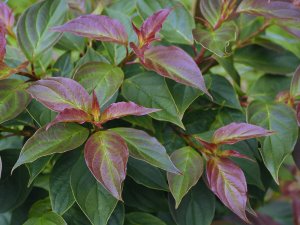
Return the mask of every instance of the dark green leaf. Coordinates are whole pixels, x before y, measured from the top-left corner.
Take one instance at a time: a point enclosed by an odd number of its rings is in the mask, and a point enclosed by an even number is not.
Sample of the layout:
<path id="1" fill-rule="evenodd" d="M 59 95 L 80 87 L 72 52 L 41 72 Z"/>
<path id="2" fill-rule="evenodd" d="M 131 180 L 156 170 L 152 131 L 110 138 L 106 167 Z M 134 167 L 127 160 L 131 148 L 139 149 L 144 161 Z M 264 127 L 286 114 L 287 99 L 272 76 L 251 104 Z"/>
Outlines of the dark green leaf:
<path id="1" fill-rule="evenodd" d="M 124 205 L 122 203 L 118 203 L 107 224 L 108 225 L 122 225 L 124 224 L 125 216 L 125 212 Z"/>
<path id="2" fill-rule="evenodd" d="M 30 176 L 30 177 L 29 181 L 28 186 L 31 185 L 31 184 L 34 180 L 43 170 L 49 162 L 51 160 L 52 156 L 45 156 L 47 157 L 43 157 L 31 163 L 26 164 L 27 169 L 28 169 Z"/>
<path id="3" fill-rule="evenodd" d="M 67 224 L 62 217 L 57 214 L 53 212 L 49 212 L 45 214 L 44 214 L 39 217 L 33 217 L 28 220 L 23 224 L 25 225 L 67 225 Z"/>
<path id="4" fill-rule="evenodd" d="M 155 225 L 166 225 L 163 221 L 156 217 L 150 214 L 141 212 L 134 212 L 126 215 L 126 225 Z"/>

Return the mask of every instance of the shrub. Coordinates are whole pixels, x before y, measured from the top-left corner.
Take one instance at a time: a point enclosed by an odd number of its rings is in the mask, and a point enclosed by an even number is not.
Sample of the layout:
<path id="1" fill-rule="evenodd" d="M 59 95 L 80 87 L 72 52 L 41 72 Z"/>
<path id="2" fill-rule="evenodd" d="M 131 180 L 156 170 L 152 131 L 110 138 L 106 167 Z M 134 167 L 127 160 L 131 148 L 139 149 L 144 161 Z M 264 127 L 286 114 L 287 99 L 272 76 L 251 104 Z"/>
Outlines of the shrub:
<path id="1" fill-rule="evenodd" d="M 298 125 L 300 121 L 300 66 L 300 1 L 239 0 L 203 0 L 199 1 L 145 0 L 118 1 L 66 0 L 21 1 L 0 2 L 0 176 L 0 224 L 35 224 L 154 225 L 260 224 L 300 224 L 299 151 L 295 146 L 298 138 Z"/>

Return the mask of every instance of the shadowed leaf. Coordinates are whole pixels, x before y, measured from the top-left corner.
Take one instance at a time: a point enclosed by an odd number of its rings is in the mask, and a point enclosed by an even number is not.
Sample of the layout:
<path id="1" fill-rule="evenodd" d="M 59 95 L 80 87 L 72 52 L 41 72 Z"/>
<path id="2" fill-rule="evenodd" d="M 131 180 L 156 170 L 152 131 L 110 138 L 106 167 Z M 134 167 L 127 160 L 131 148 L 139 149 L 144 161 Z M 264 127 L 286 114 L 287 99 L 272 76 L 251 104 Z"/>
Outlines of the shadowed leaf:
<path id="1" fill-rule="evenodd" d="M 300 65 L 296 70 L 293 76 L 290 89 L 290 94 L 294 97 L 298 99 L 300 96 Z"/>

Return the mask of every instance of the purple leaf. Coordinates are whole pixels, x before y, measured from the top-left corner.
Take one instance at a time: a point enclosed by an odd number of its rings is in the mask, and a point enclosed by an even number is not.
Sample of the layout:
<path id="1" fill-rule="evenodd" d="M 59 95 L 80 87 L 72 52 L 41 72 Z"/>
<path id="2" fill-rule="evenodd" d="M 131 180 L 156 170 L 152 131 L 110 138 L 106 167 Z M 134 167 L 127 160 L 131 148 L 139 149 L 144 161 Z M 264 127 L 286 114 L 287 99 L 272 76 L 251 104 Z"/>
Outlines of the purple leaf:
<path id="1" fill-rule="evenodd" d="M 208 184 L 210 188 L 226 206 L 242 219 L 247 222 L 248 222 L 245 210 L 246 210 L 247 196 L 247 185 L 245 177 L 242 170 L 235 164 L 227 158 L 216 158 L 216 157 L 208 160 L 206 167 L 206 169 Z"/>
<path id="2" fill-rule="evenodd" d="M 229 157 L 233 157 L 245 159 L 249 160 L 253 162 L 255 162 L 254 160 L 247 156 L 242 154 L 237 151 L 233 150 L 225 150 L 221 152 L 220 155 L 220 156 L 225 158 Z"/>
<path id="3" fill-rule="evenodd" d="M 148 43 L 149 43 L 156 39 L 156 33 L 160 31 L 162 27 L 162 25 L 167 18 L 170 13 L 172 9 L 170 8 L 166 8 L 168 9 L 163 9 L 156 12 L 145 20 L 141 27 L 141 33 L 143 40 L 144 41 Z"/>
<path id="4" fill-rule="evenodd" d="M 194 87 L 199 89 L 211 97 L 206 88 L 204 80 L 201 72 L 197 65 L 194 61 L 186 52 L 179 48 L 174 46 L 155 46 L 145 51 L 144 58 L 141 62 L 147 69 L 152 70 L 165 77 L 169 78 L 185 85 Z"/>
<path id="5" fill-rule="evenodd" d="M 0 2 L 0 20 L 4 23 L 6 28 L 8 32 L 12 30 L 14 23 L 14 16 L 12 10 L 8 7 L 6 3 L 2 2 Z"/>
<path id="6" fill-rule="evenodd" d="M 272 135 L 274 133 L 261 127 L 255 125 L 244 123 L 232 123 L 228 125 L 227 125 L 216 130 L 214 134 L 212 139 L 212 143 L 219 145 L 220 144 L 233 144 L 240 141 L 248 139 Z"/>
<path id="7" fill-rule="evenodd" d="M 241 4 L 239 6 L 237 10 L 238 12 L 242 13 L 246 13 L 253 14 L 259 16 L 263 16 L 267 18 L 274 18 L 287 20 L 292 21 L 300 21 L 300 10 L 293 5 L 292 3 L 280 1 L 258 0 L 243 0 Z"/>
<path id="8" fill-rule="evenodd" d="M 52 126 L 57 123 L 64 122 L 75 122 L 81 124 L 85 122 L 88 122 L 92 120 L 91 116 L 87 113 L 81 110 L 72 108 L 73 109 L 66 108 L 56 116 L 56 117 L 52 122 L 47 125 L 46 130 L 47 130 Z"/>
<path id="9" fill-rule="evenodd" d="M 101 115 L 100 120 L 101 123 L 104 123 L 110 120 L 116 119 L 122 117 L 131 115 L 140 116 L 149 114 L 155 112 L 160 111 L 160 109 L 147 108 L 136 104 L 133 102 L 117 102 L 119 103 L 114 103 L 105 110 L 103 112 Z"/>
<path id="10" fill-rule="evenodd" d="M 92 98 L 92 102 L 91 111 L 95 121 L 97 121 L 95 122 L 99 121 L 100 113 L 100 106 L 98 101 L 97 96 L 95 92 L 96 91 L 93 91 Z"/>
<path id="11" fill-rule="evenodd" d="M 53 27 L 51 31 L 62 32 L 69 32 L 79 36 L 87 37 L 88 38 L 105 42 L 112 42 L 124 45 L 127 45 L 128 41 L 128 36 L 124 27 L 118 20 L 109 18 L 109 17 L 101 15 L 94 15 L 90 14 L 92 15 L 87 15 L 81 16 L 72 20 L 61 26 Z"/>
<path id="12" fill-rule="evenodd" d="M 1 63 L 4 59 L 4 57 L 6 53 L 6 29 L 4 24 L 0 19 L 0 61 Z"/>
<path id="13" fill-rule="evenodd" d="M 296 70 L 293 76 L 293 78 L 291 83 L 290 92 L 291 96 L 296 97 L 300 97 L 300 65 Z"/>
<path id="14" fill-rule="evenodd" d="M 48 108 L 57 112 L 61 112 L 65 109 L 71 109 L 69 108 L 79 109 L 84 111 L 89 112 L 91 107 L 90 104 L 90 97 L 86 90 L 82 86 L 72 79 L 59 77 L 49 78 L 35 82 L 29 87 L 27 91 L 31 94 L 31 96 L 44 105 Z"/>
<path id="15" fill-rule="evenodd" d="M 92 135 L 88 140 L 85 145 L 84 152 L 85 160 L 89 169 L 97 180 L 116 198 L 120 200 L 122 199 L 121 195 L 122 189 L 122 182 L 124 181 L 126 174 L 126 167 L 129 155 L 128 149 L 126 144 L 122 137 L 115 133 L 111 131 L 101 131 Z"/>

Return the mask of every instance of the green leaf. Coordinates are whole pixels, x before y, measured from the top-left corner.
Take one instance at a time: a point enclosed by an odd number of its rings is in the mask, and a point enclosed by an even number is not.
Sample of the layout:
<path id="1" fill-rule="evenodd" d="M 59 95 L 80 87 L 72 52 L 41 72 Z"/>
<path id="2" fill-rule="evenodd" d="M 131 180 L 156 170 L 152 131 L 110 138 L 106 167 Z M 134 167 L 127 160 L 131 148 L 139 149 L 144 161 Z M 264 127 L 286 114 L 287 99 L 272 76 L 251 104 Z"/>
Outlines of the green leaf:
<path id="1" fill-rule="evenodd" d="M 52 121 L 56 117 L 57 113 L 47 108 L 36 100 L 32 100 L 30 104 L 28 106 L 26 111 L 38 126 L 41 127 L 46 125 Z"/>
<path id="2" fill-rule="evenodd" d="M 228 108 L 238 109 L 240 110 L 241 108 L 237 95 L 233 87 L 227 79 L 221 76 L 217 75 L 213 75 L 207 78 L 211 80 L 211 85 L 209 89 L 210 92 L 213 97 L 213 102 L 221 106 L 230 107 Z"/>
<path id="3" fill-rule="evenodd" d="M 157 168 L 146 163 L 141 160 L 137 160 L 133 158 L 129 158 L 129 160 L 127 166 L 127 175 L 128 175 L 137 183 L 145 186 L 152 189 L 167 191 L 169 190 L 166 180 L 165 175 Z"/>
<path id="4" fill-rule="evenodd" d="M 227 73 L 233 80 L 236 84 L 240 85 L 240 76 L 235 67 L 234 68 L 233 56 L 225 57 L 220 57 L 216 56 L 214 57 L 217 61 L 224 69 Z"/>
<path id="5" fill-rule="evenodd" d="M 220 19 L 222 11 L 222 2 L 219 0 L 203 0 L 201 1 L 200 2 L 200 9 L 203 16 L 210 24 L 213 28 L 215 26 Z"/>
<path id="6" fill-rule="evenodd" d="M 285 74 L 294 72 L 299 64 L 300 64 L 300 60 L 296 56 L 289 52 L 284 50 L 277 51 L 265 48 L 256 45 L 252 45 L 242 48 L 243 49 L 238 49 L 234 55 L 234 59 L 236 63 L 240 63 L 254 68 L 259 71 L 272 74 L 281 74 L 285 75 Z"/>
<path id="7" fill-rule="evenodd" d="M 175 199 L 176 203 L 176 207 L 177 209 L 182 199 L 194 185 L 196 185 L 202 174 L 204 169 L 203 165 L 203 161 L 199 153 L 195 152 L 197 151 L 190 147 L 185 147 L 180 149 L 179 149 L 172 153 L 171 158 L 174 163 L 178 169 L 182 171 L 182 175 L 178 175 L 167 173 L 168 182 L 172 194 Z"/>
<path id="8" fill-rule="evenodd" d="M 27 171 L 25 167 L 23 166 L 15 170 L 11 176 L 11 169 L 16 160 L 18 156 L 19 150 L 12 149 L 8 149 L 0 152 L 1 157 L 3 165 L 2 175 L 0 181 L 0 213 L 5 213 L 3 212 L 11 211 L 19 206 L 24 202 L 28 195 L 31 189 L 27 187 L 29 176 Z"/>
<path id="9" fill-rule="evenodd" d="M 83 144 L 86 140 L 89 134 L 88 130 L 79 125 L 71 123 L 65 124 L 61 123 L 53 126 L 46 131 L 44 127 L 40 128 L 25 144 L 22 149 L 18 160 L 14 167 L 14 169 L 23 164 L 26 163 L 32 162 L 41 157 L 53 154 L 54 153 L 62 153 L 76 148 Z"/>
<path id="10" fill-rule="evenodd" d="M 74 165 L 77 161 L 79 157 L 78 151 L 73 151 L 63 155 L 55 164 L 52 171 L 50 175 L 49 186 L 49 191 L 51 203 L 53 211 L 61 215 L 63 214 L 74 204 L 75 200 L 72 191 L 70 183 L 70 178 L 72 169 Z"/>
<path id="11" fill-rule="evenodd" d="M 130 78 L 125 80 L 122 87 L 122 94 L 126 99 L 134 102 L 140 105 L 150 108 L 155 108 L 162 109 L 161 111 L 153 113 L 149 116 L 157 120 L 170 122 L 182 127 L 184 126 L 181 121 L 181 116 L 173 98 L 167 86 L 164 78 L 153 72 L 146 72 L 134 76 Z"/>
<path id="12" fill-rule="evenodd" d="M 65 0 L 44 0 L 46 1 L 39 2 L 35 4 L 30 7 L 23 13 L 18 22 L 17 31 L 17 35 L 19 44 L 22 50 L 26 56 L 28 60 L 32 62 L 38 60 L 39 56 L 45 51 L 51 47 L 57 42 L 60 37 L 60 34 L 55 32 L 50 32 L 49 29 L 55 25 L 59 25 L 63 23 L 67 10 L 67 5 Z"/>
<path id="13" fill-rule="evenodd" d="M 6 79 L 8 80 L 1 80 L 0 83 L 0 123 L 2 123 L 6 121 L 14 118 L 22 112 L 26 107 L 30 100 L 30 96 L 29 95 L 25 90 L 26 86 L 22 81 L 18 80 L 10 79 Z"/>
<path id="14" fill-rule="evenodd" d="M 193 35 L 196 41 L 202 45 L 202 46 L 210 51 L 220 57 L 224 57 L 230 55 L 231 53 L 230 44 L 236 40 L 237 32 L 237 26 L 233 23 L 235 22 L 226 22 L 228 23 L 223 23 L 223 25 L 217 29 L 215 30 L 207 30 L 207 28 L 204 28 L 201 24 L 197 24 L 196 28 L 193 32 Z"/>
<path id="15" fill-rule="evenodd" d="M 191 45 L 193 42 L 193 38 L 192 31 L 195 26 L 194 20 L 192 16 L 186 8 L 180 3 L 176 1 L 170 0 L 161 0 L 153 1 L 141 0 L 137 0 L 137 10 L 140 15 L 144 20 L 155 12 L 161 9 L 167 8 L 174 7 L 172 11 L 165 22 L 164 21 L 163 27 L 161 31 L 162 36 L 168 41 L 174 43 Z"/>
<path id="16" fill-rule="evenodd" d="M 91 174 L 84 162 L 83 158 L 82 156 L 74 166 L 72 170 L 71 179 L 71 185 L 73 194 L 77 203 L 93 225 L 106 225 L 116 206 L 118 201 L 107 191 L 97 181 Z"/>
<path id="17" fill-rule="evenodd" d="M 251 97 L 256 100 L 264 101 L 266 102 L 275 100 L 276 95 L 280 92 L 289 90 L 290 86 L 291 79 L 290 78 L 286 76 L 272 75 L 265 75 L 261 77 L 251 86 L 251 87 L 248 93 L 249 97 Z"/>
<path id="18" fill-rule="evenodd" d="M 108 64 L 100 62 L 96 63 L 97 62 L 91 62 L 81 66 L 74 75 L 74 79 L 77 81 L 91 94 L 94 90 L 96 94 L 99 101 L 100 106 L 102 106 L 116 93 L 123 82 L 124 77 L 124 73 L 120 68 L 113 65 Z"/>
<path id="19" fill-rule="evenodd" d="M 84 50 L 85 44 L 85 39 L 82 37 L 80 37 L 70 33 L 63 33 L 61 36 L 61 37 L 57 43 L 56 43 L 55 47 L 60 49 L 63 50 L 67 51 L 71 51 L 73 50 L 82 52 Z"/>
<path id="20" fill-rule="evenodd" d="M 45 214 L 44 214 L 39 217 L 35 217 L 31 218 L 24 223 L 24 225 L 67 225 L 67 224 L 62 217 L 57 214 L 53 212 L 49 212 Z"/>
<path id="21" fill-rule="evenodd" d="M 175 211 L 175 203 L 171 195 L 169 199 L 170 204 L 170 208 L 172 216 L 178 225 L 210 225 L 214 217 L 215 211 L 215 199 L 214 195 L 210 191 L 203 182 L 199 182 L 196 186 L 192 188 L 189 192 L 183 199 L 178 209 Z"/>
<path id="22" fill-rule="evenodd" d="M 126 219 L 125 221 L 126 225 L 155 225 L 166 225 L 163 221 L 156 217 L 150 214 L 142 212 L 134 212 L 126 215 Z"/>
<path id="23" fill-rule="evenodd" d="M 70 78 L 72 75 L 72 71 L 74 66 L 73 65 L 71 57 L 71 52 L 66 52 L 60 56 L 54 64 L 52 69 L 56 71 L 53 72 L 53 76 L 57 76 L 66 77 Z"/>
<path id="24" fill-rule="evenodd" d="M 88 219 L 84 213 L 82 211 L 77 204 L 76 202 L 68 211 L 64 213 L 63 217 L 65 221 L 66 221 L 68 225 L 91 225 L 90 221 Z"/>
<path id="25" fill-rule="evenodd" d="M 122 225 L 124 224 L 125 216 L 125 209 L 123 204 L 122 203 L 118 203 L 118 204 L 112 214 L 107 224 L 108 225 Z"/>
<path id="26" fill-rule="evenodd" d="M 145 131 L 138 130 L 131 128 L 113 128 L 111 130 L 119 134 L 127 143 L 129 150 L 130 156 L 131 156 L 137 159 L 142 160 L 152 165 L 172 173 L 176 173 L 177 174 L 181 172 L 177 169 L 174 165 L 166 152 L 165 148 L 153 137 L 149 136 Z"/>
<path id="27" fill-rule="evenodd" d="M 44 215 L 42 214 L 46 214 L 46 213 L 51 211 L 51 206 L 49 197 L 46 197 L 46 198 L 36 201 L 31 207 L 29 211 L 28 216 L 29 218 L 34 217 L 39 217 Z"/>
<path id="28" fill-rule="evenodd" d="M 270 172 L 276 182 L 278 183 L 278 172 L 283 162 L 287 156 L 291 154 L 294 149 L 297 140 L 298 134 L 298 130 L 297 121 L 295 116 L 295 112 L 289 107 L 283 104 L 264 103 L 256 101 L 250 104 L 248 108 L 248 119 L 249 123 L 255 124 L 263 127 L 267 129 L 275 131 L 276 132 L 272 135 L 263 139 L 261 153 L 265 165 Z"/>
<path id="29" fill-rule="evenodd" d="M 51 160 L 52 156 L 45 156 L 47 157 L 43 157 L 31 163 L 26 164 L 26 166 L 29 172 L 30 176 L 30 177 L 29 181 L 28 186 L 31 185 L 31 184 L 35 179 L 43 170 L 49 162 Z"/>

